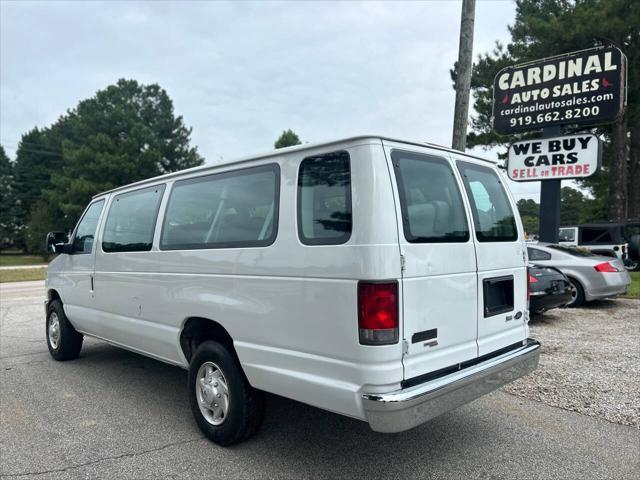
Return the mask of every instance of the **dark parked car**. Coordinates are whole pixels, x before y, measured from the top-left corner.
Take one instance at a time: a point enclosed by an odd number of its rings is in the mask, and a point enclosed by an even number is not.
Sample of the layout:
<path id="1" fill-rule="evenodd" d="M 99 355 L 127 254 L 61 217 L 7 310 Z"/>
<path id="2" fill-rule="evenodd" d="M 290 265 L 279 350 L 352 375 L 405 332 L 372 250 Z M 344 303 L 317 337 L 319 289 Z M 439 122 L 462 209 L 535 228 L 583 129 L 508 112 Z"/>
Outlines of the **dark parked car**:
<path id="1" fill-rule="evenodd" d="M 547 310 L 564 306 L 571 302 L 572 298 L 572 285 L 565 275 L 559 270 L 555 268 L 536 265 L 530 265 L 528 271 L 528 280 L 530 296 L 530 312 L 539 314 Z"/>

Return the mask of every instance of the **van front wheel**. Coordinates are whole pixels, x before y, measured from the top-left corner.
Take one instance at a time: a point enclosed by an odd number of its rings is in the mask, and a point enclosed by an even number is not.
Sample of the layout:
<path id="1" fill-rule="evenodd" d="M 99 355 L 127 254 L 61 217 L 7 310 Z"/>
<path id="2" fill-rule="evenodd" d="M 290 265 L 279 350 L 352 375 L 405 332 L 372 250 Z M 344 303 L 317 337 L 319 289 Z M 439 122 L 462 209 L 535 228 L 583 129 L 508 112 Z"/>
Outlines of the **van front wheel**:
<path id="1" fill-rule="evenodd" d="M 199 345 L 191 361 L 188 375 L 189 381 L 190 406 L 196 422 L 203 433 L 211 440 L 219 445 L 226 446 L 248 439 L 257 431 L 261 424 L 264 414 L 264 400 L 262 392 L 253 389 L 246 378 L 236 357 L 223 345 L 214 341 L 206 341 Z"/>
<path id="2" fill-rule="evenodd" d="M 76 331 L 66 317 L 62 304 L 59 300 L 52 300 L 47 310 L 46 331 L 47 346 L 51 355 L 55 360 L 62 361 L 76 359 L 79 355 L 83 341 L 83 335 Z"/>

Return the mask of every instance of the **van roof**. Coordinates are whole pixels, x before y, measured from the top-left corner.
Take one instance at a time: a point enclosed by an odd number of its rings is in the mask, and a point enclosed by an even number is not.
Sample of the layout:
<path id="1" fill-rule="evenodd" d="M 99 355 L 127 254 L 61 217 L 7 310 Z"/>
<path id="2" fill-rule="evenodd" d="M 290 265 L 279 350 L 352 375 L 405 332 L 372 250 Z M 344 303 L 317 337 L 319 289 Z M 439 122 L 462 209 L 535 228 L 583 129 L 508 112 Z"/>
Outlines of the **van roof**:
<path id="1" fill-rule="evenodd" d="M 379 135 L 356 135 L 358 136 L 347 137 L 326 141 L 299 145 L 277 149 L 262 153 L 238 158 L 213 164 L 207 164 L 161 175 L 117 187 L 113 189 L 102 192 L 93 196 L 95 198 L 133 186 L 141 186 L 146 184 L 169 179 L 186 174 L 209 171 L 224 166 L 233 165 L 278 156 L 289 153 L 297 152 L 335 144 L 368 139 L 384 140 L 431 148 L 452 153 L 487 162 L 495 165 L 498 162 L 488 159 L 479 157 L 447 147 L 431 143 L 401 139 Z"/>

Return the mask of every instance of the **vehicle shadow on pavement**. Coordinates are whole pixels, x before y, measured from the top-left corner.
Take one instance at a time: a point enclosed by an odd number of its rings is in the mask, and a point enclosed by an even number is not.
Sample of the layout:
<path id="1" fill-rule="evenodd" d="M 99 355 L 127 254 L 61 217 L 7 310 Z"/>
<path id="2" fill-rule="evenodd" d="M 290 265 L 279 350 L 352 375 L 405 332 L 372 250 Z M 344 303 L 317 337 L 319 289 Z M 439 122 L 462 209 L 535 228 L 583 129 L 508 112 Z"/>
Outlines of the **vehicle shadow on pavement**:
<path id="1" fill-rule="evenodd" d="M 243 462 L 254 463 L 262 469 L 277 473 L 284 463 L 302 476 L 318 474 L 317 468 L 321 468 L 323 476 L 333 474 L 337 476 L 370 474 L 376 476 L 386 473 L 395 477 L 418 460 L 441 462 L 474 449 L 481 436 L 491 429 L 487 416 L 471 412 L 465 407 L 441 416 L 423 426 L 398 434 L 381 434 L 372 431 L 366 423 L 268 393 L 265 420 L 261 429 L 253 439 L 225 450 L 203 439 L 196 448 L 210 448 L 212 454 L 232 451 L 241 456 Z M 95 376 L 99 374 L 101 384 L 108 385 L 120 406 L 119 410 L 133 416 L 140 406 L 153 402 L 156 415 L 163 419 L 162 424 L 144 426 L 151 436 L 156 428 L 171 428 L 182 437 L 196 437 L 201 435 L 192 419 L 188 404 L 186 371 L 109 345 L 92 342 L 83 349 L 80 359 L 72 363 L 80 375 Z M 147 416 L 144 421 L 153 423 L 155 418 Z M 122 425 L 118 431 L 125 433 Z"/>
<path id="2" fill-rule="evenodd" d="M 57 471 L 87 467 L 84 473 L 116 478 L 121 476 L 153 478 L 194 478 L 215 476 L 229 478 L 407 478 L 426 475 L 435 478 L 508 478 L 529 472 L 532 464 L 543 465 L 546 473 L 570 471 L 579 478 L 600 478 L 613 466 L 627 465 L 631 431 L 502 393 L 492 394 L 440 416 L 412 430 L 396 434 L 381 434 L 371 431 L 366 423 L 268 393 L 264 425 L 254 438 L 230 448 L 219 447 L 203 437 L 191 415 L 188 400 L 186 371 L 88 338 L 79 358 L 71 362 L 56 362 L 43 356 L 19 358 L 24 360 L 4 372 L 4 391 L 38 392 L 38 409 L 29 408 L 33 400 L 24 395 L 7 394 L 2 397 L 5 416 L 3 458 L 11 460 L 1 469 L 9 473 L 49 471 L 54 457 Z M 610 461 L 594 464 L 591 458 L 605 447 L 621 453 Z M 615 429 L 609 436 L 602 436 L 602 428 Z M 38 362 L 38 375 L 33 375 L 33 362 Z M 561 447 L 571 454 L 556 455 Z M 68 470 L 71 477 L 80 470 Z M 43 454 L 34 457 L 34 448 Z"/>
<path id="3" fill-rule="evenodd" d="M 605 299 L 601 300 L 597 300 L 586 302 L 579 308 L 589 310 L 614 309 L 619 306 L 615 299 Z"/>

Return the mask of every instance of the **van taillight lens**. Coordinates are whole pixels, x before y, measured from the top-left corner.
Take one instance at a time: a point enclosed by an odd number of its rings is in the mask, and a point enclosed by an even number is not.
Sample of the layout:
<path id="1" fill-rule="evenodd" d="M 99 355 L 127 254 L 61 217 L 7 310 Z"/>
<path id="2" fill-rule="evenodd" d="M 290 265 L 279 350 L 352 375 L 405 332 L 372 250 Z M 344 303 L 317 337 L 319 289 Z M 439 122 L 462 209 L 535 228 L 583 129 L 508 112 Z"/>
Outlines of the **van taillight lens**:
<path id="1" fill-rule="evenodd" d="M 361 282 L 358 285 L 358 312 L 359 338 L 360 344 L 369 345 L 381 345 L 397 343 L 399 338 L 399 315 L 398 282 L 379 283 Z"/>
<path id="2" fill-rule="evenodd" d="M 609 262 L 602 262 L 602 263 L 595 265 L 594 268 L 597 271 L 603 273 L 607 273 L 607 272 L 611 273 L 618 272 L 618 269 L 615 267 Z"/>
<path id="3" fill-rule="evenodd" d="M 526 299 L 527 303 L 527 307 L 528 309 L 530 304 L 531 290 L 531 284 L 537 282 L 537 279 L 529 273 L 527 275 L 527 281 L 526 290 L 527 294 Z"/>

